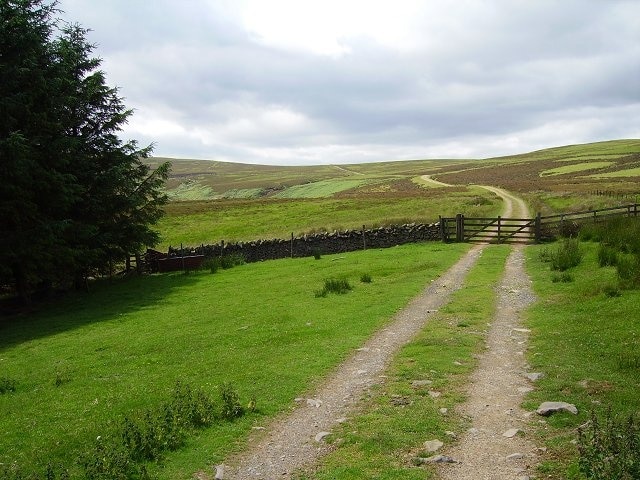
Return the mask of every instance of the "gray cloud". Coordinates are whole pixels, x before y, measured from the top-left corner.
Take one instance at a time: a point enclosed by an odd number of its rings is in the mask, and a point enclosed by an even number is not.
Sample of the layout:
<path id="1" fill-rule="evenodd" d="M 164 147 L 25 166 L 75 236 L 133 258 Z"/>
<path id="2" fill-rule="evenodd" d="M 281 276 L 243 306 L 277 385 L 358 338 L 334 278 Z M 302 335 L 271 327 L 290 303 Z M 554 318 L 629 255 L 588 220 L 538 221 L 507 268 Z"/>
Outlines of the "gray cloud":
<path id="1" fill-rule="evenodd" d="M 277 163 L 332 163 L 440 156 L 464 156 L 481 157 L 521 152 L 553 145 L 640 136 L 640 33 L 636 27 L 640 3 L 631 1 L 566 0 L 560 3 L 548 1 L 488 1 L 432 2 L 404 19 L 411 40 L 390 41 L 371 32 L 337 35 L 327 54 L 310 51 L 302 32 L 287 46 L 251 30 L 243 19 L 252 2 L 198 0 L 145 2 L 140 0 L 99 2 L 64 0 L 60 5 L 66 17 L 89 27 L 110 82 L 116 84 L 136 112 L 124 134 L 145 143 L 156 142 L 156 155 Z M 404 34 L 405 24 L 389 19 L 390 29 Z M 282 10 L 283 30 L 289 21 Z"/>

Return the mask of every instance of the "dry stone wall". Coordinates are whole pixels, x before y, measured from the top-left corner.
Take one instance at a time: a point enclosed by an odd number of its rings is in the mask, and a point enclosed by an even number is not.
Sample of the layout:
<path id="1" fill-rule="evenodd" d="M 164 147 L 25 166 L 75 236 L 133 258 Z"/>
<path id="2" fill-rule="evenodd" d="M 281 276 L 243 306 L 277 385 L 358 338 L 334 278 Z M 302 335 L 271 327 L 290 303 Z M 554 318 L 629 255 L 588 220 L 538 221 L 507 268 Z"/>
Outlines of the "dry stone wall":
<path id="1" fill-rule="evenodd" d="M 253 262 L 291 257 L 305 257 L 317 254 L 333 254 L 361 250 L 365 248 L 386 248 L 409 243 L 440 240 L 439 223 L 432 224 L 409 224 L 371 229 L 328 232 L 302 236 L 291 239 L 276 239 L 231 243 L 221 242 L 217 244 L 184 248 L 184 255 L 203 255 L 208 258 L 232 254 L 242 254 L 247 262 Z M 180 256 L 182 253 L 180 249 L 169 247 L 169 256 Z"/>

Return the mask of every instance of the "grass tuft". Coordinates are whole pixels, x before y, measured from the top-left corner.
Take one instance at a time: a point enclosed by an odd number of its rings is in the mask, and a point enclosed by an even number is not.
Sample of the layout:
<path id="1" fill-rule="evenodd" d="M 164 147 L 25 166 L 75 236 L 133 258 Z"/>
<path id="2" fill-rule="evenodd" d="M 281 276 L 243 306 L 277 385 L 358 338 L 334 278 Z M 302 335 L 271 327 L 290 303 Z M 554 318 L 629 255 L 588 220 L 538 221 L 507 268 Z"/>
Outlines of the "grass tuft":
<path id="1" fill-rule="evenodd" d="M 361 275 L 360 280 L 363 283 L 372 283 L 372 278 L 370 274 L 366 273 L 365 273 Z"/>
<path id="2" fill-rule="evenodd" d="M 326 297 L 329 293 L 340 294 L 346 294 L 354 288 L 350 284 L 347 279 L 326 279 L 324 282 L 324 288 L 316 293 L 316 297 Z"/>
<path id="3" fill-rule="evenodd" d="M 14 379 L 7 377 L 0 377 L 0 394 L 3 394 L 15 392 L 17 387 L 17 381 Z"/>
<path id="4" fill-rule="evenodd" d="M 540 258 L 542 261 L 550 263 L 551 269 L 557 271 L 563 272 L 580 264 L 583 257 L 583 253 L 580 246 L 579 240 L 574 238 L 566 238 L 554 247 L 548 247 L 540 252 Z"/>

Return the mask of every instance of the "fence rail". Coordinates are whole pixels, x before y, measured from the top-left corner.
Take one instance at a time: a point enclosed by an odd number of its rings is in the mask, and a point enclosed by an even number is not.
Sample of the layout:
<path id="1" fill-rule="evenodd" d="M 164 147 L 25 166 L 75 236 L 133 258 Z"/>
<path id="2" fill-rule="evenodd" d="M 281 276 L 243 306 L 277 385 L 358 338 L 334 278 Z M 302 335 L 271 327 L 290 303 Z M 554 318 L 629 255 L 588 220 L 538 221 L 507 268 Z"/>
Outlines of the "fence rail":
<path id="1" fill-rule="evenodd" d="M 614 217 L 638 217 L 638 203 L 601 209 L 545 216 L 538 213 L 535 218 L 477 217 L 469 217 L 459 214 L 455 217 L 440 217 L 440 230 L 442 242 L 450 242 L 527 243 L 537 242 L 555 237 L 559 233 L 575 229 L 577 225 L 587 222 L 592 222 L 596 223 Z"/>

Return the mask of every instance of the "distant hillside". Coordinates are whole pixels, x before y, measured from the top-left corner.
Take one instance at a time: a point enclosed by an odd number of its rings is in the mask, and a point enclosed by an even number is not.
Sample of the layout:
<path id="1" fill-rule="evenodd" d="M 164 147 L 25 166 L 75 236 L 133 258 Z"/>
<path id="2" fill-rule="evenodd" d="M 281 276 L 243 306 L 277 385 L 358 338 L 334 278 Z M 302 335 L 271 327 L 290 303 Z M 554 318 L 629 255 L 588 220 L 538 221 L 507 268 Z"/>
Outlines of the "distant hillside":
<path id="1" fill-rule="evenodd" d="M 173 166 L 167 189 L 171 200 L 256 199 L 261 198 L 323 198 L 339 196 L 365 196 L 386 191 L 404 193 L 416 188 L 425 188 L 422 175 L 428 175 L 437 180 L 453 185 L 484 184 L 496 185 L 524 194 L 539 192 L 559 192 L 574 194 L 603 190 L 632 195 L 637 193 L 640 179 L 640 139 L 626 139 L 578 145 L 564 146 L 516 155 L 483 159 L 453 160 L 440 159 L 385 162 L 347 165 L 297 166 L 270 166 L 202 160 L 174 159 L 156 157 L 149 160 L 151 166 L 170 159 Z"/>

